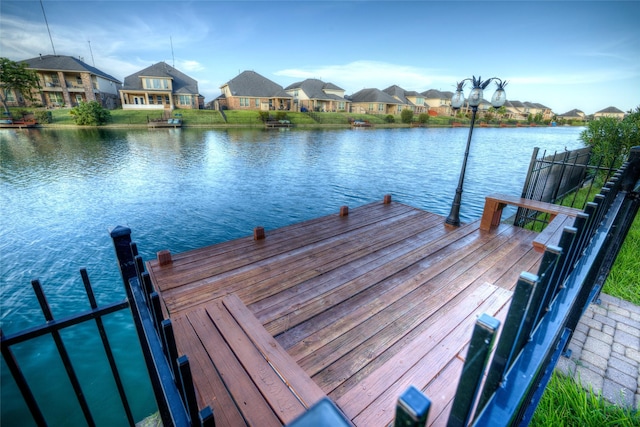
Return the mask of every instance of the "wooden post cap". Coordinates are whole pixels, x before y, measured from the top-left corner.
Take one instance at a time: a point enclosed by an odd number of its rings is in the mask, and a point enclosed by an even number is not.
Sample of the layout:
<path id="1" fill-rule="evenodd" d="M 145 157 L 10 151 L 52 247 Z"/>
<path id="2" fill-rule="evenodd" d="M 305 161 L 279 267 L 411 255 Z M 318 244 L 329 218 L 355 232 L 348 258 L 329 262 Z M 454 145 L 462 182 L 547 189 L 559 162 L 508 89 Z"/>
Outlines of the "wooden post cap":
<path id="1" fill-rule="evenodd" d="M 158 252 L 157 253 L 157 259 L 160 266 L 164 266 L 172 263 L 172 258 L 171 254 L 169 250 L 163 250 Z"/>
<path id="2" fill-rule="evenodd" d="M 254 240 L 261 240 L 266 238 L 264 237 L 266 237 L 264 228 L 262 226 L 258 226 L 254 228 Z"/>
<path id="3" fill-rule="evenodd" d="M 390 204 L 392 200 L 392 196 L 389 194 L 385 194 L 387 195 L 384 195 L 383 203 L 386 204 Z"/>
<path id="4" fill-rule="evenodd" d="M 339 215 L 342 217 L 347 216 L 348 214 L 348 206 L 341 206 Z"/>

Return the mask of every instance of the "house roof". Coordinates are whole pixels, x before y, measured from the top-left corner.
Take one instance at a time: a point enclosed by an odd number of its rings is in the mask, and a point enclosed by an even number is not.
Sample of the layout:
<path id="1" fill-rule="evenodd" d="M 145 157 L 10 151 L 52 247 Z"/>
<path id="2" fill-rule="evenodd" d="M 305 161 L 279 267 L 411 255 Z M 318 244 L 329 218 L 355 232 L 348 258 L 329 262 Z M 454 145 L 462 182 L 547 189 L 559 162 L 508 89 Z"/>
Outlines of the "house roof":
<path id="1" fill-rule="evenodd" d="M 573 109 L 565 113 L 559 115 L 557 116 L 564 117 L 580 117 L 585 115 L 586 114 L 582 111 L 578 109 Z"/>
<path id="2" fill-rule="evenodd" d="M 168 78 L 172 79 L 172 83 L 173 93 L 192 94 L 199 94 L 197 81 L 169 65 L 165 62 L 159 62 L 148 67 L 129 76 L 125 77 L 124 82 L 123 90 L 142 90 L 143 88 L 141 77 L 151 77 Z"/>
<path id="3" fill-rule="evenodd" d="M 286 87 L 284 90 L 288 90 L 301 89 L 310 99 L 333 100 L 337 100 L 344 101 L 344 98 L 334 94 L 325 93 L 325 90 L 335 90 L 342 91 L 344 90 L 331 83 L 326 83 L 318 79 L 307 79 L 303 81 L 294 83 Z"/>
<path id="4" fill-rule="evenodd" d="M 393 97 L 397 100 L 398 100 L 403 104 L 410 105 L 414 105 L 411 101 L 406 98 L 406 94 L 407 92 L 402 88 L 396 85 L 393 85 L 383 90 L 383 92 Z"/>
<path id="5" fill-rule="evenodd" d="M 596 114 L 599 113 L 607 113 L 624 114 L 624 112 L 616 107 L 611 106 L 596 112 Z"/>
<path id="6" fill-rule="evenodd" d="M 451 98 L 452 95 L 450 96 L 445 95 L 445 93 L 435 89 L 430 89 L 426 91 L 421 93 L 425 98 L 430 99 L 446 99 Z"/>
<path id="7" fill-rule="evenodd" d="M 230 93 L 234 96 L 261 97 L 268 98 L 292 98 L 292 96 L 285 92 L 283 87 L 272 81 L 253 71 L 244 71 L 237 76 L 220 87 L 228 86 Z"/>
<path id="8" fill-rule="evenodd" d="M 87 72 L 114 82 L 121 85 L 121 82 L 114 77 L 96 68 L 85 63 L 79 59 L 71 56 L 55 55 L 41 55 L 41 56 L 21 61 L 20 62 L 27 64 L 27 68 L 37 70 L 56 71 L 79 72 Z"/>
<path id="9" fill-rule="evenodd" d="M 350 98 L 352 102 L 369 102 L 391 104 L 401 104 L 401 102 L 387 93 L 384 92 L 376 88 L 367 88 L 359 91 L 351 95 Z"/>

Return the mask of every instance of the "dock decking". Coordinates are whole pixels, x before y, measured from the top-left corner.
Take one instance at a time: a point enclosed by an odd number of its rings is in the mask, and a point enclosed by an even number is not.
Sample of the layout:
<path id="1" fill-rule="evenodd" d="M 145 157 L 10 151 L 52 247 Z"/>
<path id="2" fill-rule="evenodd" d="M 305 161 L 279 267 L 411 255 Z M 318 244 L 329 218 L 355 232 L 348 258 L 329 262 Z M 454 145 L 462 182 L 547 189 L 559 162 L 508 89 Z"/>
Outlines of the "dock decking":
<path id="1" fill-rule="evenodd" d="M 480 230 L 480 220 L 455 228 L 446 227 L 441 216 L 395 202 L 379 202 L 266 232 L 264 240 L 251 236 L 167 257 L 166 253 L 147 263 L 147 269 L 161 298 L 165 315 L 174 321 L 178 351 L 191 357 L 199 406 L 211 405 L 219 425 L 254 425 L 257 416 L 263 426 L 288 423 L 326 393 L 356 426 L 384 426 L 393 421 L 396 399 L 411 383 L 426 393 L 432 401 L 429 425 L 442 425 L 446 422 L 475 320 L 483 312 L 503 319 L 516 281 L 521 271 L 536 271 L 541 255 L 532 246 L 537 233 L 503 224 L 488 231 Z"/>

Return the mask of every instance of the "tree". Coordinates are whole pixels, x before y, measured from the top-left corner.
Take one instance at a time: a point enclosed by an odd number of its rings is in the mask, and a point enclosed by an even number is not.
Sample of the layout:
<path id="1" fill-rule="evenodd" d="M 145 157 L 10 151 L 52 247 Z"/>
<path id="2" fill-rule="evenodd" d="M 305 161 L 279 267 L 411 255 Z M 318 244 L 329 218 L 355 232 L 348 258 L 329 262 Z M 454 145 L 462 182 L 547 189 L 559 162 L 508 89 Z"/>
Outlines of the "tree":
<path id="1" fill-rule="evenodd" d="M 77 125 L 86 125 L 99 126 L 107 123 L 111 117 L 110 112 L 106 109 L 97 101 L 91 101 L 89 102 L 80 102 L 79 105 L 71 109 L 70 113 L 74 118 Z"/>
<path id="2" fill-rule="evenodd" d="M 592 147 L 593 158 L 595 162 L 601 162 L 604 167 L 609 168 L 618 168 L 626 157 L 631 147 L 638 144 L 640 140 L 640 106 L 633 111 L 629 111 L 629 114 L 622 120 L 611 117 L 601 117 L 588 123 L 587 129 L 580 134 L 580 139 L 587 145 Z"/>
<path id="3" fill-rule="evenodd" d="M 27 68 L 26 64 L 9 60 L 8 58 L 0 57 L 0 100 L 4 107 L 5 113 L 9 115 L 8 106 L 6 102 L 8 96 L 10 92 L 19 93 L 26 99 L 30 101 L 34 100 L 33 90 L 40 88 L 39 80 L 36 72 Z"/>
<path id="4" fill-rule="evenodd" d="M 402 123 L 408 124 L 412 122 L 414 113 L 413 112 L 412 110 L 408 109 L 403 109 L 401 112 L 401 119 Z"/>

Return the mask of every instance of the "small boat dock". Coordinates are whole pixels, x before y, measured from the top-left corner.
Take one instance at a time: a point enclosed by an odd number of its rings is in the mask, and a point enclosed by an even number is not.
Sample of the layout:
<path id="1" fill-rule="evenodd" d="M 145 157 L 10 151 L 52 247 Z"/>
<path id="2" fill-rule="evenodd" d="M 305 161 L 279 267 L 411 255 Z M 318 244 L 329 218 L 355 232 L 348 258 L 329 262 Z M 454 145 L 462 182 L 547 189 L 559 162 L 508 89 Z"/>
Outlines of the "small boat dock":
<path id="1" fill-rule="evenodd" d="M 160 251 L 157 258 L 147 262 L 147 269 L 160 298 L 164 315 L 173 322 L 179 354 L 189 355 L 200 409 L 209 405 L 223 425 L 285 425 L 327 395 L 355 426 L 387 426 L 393 421 L 397 397 L 412 384 L 433 398 L 428 425 L 445 425 L 452 404 L 474 323 L 482 312 L 503 319 L 517 279 L 522 271 L 536 271 L 542 255 L 532 245 L 538 233 L 503 224 L 484 231 L 480 220 L 454 228 L 446 226 L 442 216 L 396 202 L 386 195 L 384 200 L 350 210 L 343 206 L 336 214 L 269 231 L 257 227 L 252 236 L 177 254 Z"/>

